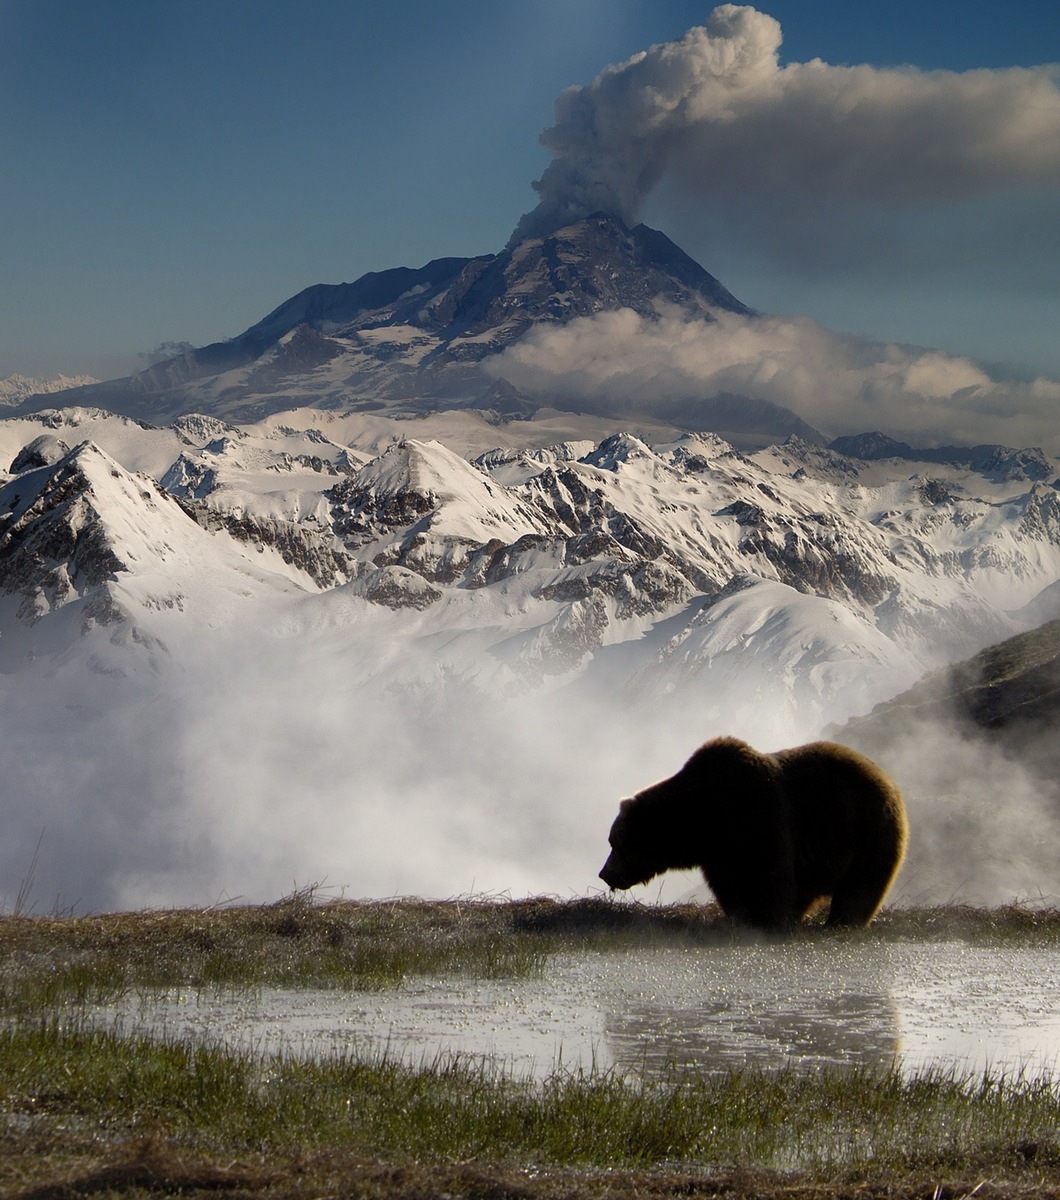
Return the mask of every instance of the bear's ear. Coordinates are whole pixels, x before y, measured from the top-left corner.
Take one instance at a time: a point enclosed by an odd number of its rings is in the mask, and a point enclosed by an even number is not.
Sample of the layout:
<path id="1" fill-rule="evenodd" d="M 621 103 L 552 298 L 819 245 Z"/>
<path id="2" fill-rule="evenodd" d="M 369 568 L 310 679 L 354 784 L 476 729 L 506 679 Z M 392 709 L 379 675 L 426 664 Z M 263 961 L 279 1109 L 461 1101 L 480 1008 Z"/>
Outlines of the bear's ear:
<path id="1" fill-rule="evenodd" d="M 627 798 L 622 800 L 621 800 L 619 808 L 620 813 L 626 812 L 634 804 L 633 798 Z"/>

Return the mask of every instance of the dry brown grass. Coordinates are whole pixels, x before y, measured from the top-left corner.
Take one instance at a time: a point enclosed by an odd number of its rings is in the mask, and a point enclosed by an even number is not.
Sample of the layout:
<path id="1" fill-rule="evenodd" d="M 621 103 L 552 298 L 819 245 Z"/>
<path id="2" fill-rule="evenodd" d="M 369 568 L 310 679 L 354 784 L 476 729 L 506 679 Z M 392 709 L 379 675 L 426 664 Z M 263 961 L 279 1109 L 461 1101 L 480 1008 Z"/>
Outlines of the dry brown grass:
<path id="1" fill-rule="evenodd" d="M 323 898 L 306 888 L 273 904 L 78 916 L 0 915 L 0 958 L 4 969 L 51 970 L 85 964 L 105 976 L 113 968 L 129 979 L 158 985 L 261 981 L 262 976 L 316 984 L 330 980 L 356 985 L 359 977 L 399 980 L 407 970 L 426 973 L 466 966 L 469 970 L 522 968 L 540 954 L 587 944 L 730 939 L 741 936 L 714 905 L 653 906 L 602 897 L 564 900 L 545 897 L 517 900 L 484 899 L 355 901 Z M 884 909 L 868 933 L 830 931 L 828 936 L 986 941 L 1013 938 L 1060 938 L 1060 909 L 1017 904 L 989 909 L 958 905 Z M 799 936 L 821 936 L 820 924 L 809 924 Z"/>

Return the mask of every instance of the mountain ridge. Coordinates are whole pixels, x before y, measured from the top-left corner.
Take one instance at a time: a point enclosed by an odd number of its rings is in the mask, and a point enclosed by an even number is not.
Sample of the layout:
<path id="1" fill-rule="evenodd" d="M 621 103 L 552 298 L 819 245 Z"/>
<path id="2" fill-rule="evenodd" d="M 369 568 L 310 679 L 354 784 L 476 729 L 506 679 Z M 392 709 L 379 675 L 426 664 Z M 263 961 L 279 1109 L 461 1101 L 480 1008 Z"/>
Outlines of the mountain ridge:
<path id="1" fill-rule="evenodd" d="M 41 886 L 97 907 L 188 904 L 238 883 L 241 895 L 275 894 L 278 879 L 325 873 L 363 894 L 467 888 L 470 878 L 427 880 L 409 856 L 425 843 L 490 830 L 474 877 L 492 887 L 558 888 L 585 876 L 617 796 L 666 771 L 702 739 L 727 732 L 767 749 L 799 743 L 902 692 L 928 671 L 1060 614 L 1060 492 L 959 465 L 851 458 L 798 439 L 746 454 L 720 438 L 648 424 L 620 433 L 609 422 L 548 413 L 499 427 L 474 409 L 403 417 L 307 408 L 240 424 L 191 413 L 162 428 L 96 409 L 65 408 L 0 422 L 0 668 L 13 726 L 0 757 L 12 799 L 0 867 L 18 880 L 46 824 L 59 832 L 41 855 Z M 916 835 L 910 858 L 921 886 L 954 887 L 953 831 L 967 811 L 950 793 L 981 795 L 988 820 L 970 826 L 984 857 L 1023 853 L 1024 829 L 1009 812 L 1017 766 L 1006 740 L 971 756 L 963 734 L 953 747 L 921 720 L 926 736 L 922 759 L 948 771 L 921 786 L 906 757 L 886 752 L 882 760 L 906 792 Z M 1008 871 L 975 893 L 1010 898 Z M 1053 878 L 1043 850 L 1027 885 Z M 555 867 L 555 845 L 567 846 L 570 860 Z M 939 856 L 927 853 L 941 821 Z"/>
<path id="2" fill-rule="evenodd" d="M 394 424 L 404 434 L 375 449 L 355 445 L 364 417 L 305 413 L 302 428 L 278 421 L 236 427 L 206 416 L 181 418 L 167 432 L 93 410 L 66 410 L 39 418 L 9 419 L 0 432 L 23 427 L 1 496 L 9 514 L 0 530 L 0 592 L 25 597 L 3 639 L 13 653 L 20 633 L 95 589 L 124 601 L 115 623 L 143 630 L 145 643 L 168 642 L 154 607 L 158 599 L 183 593 L 177 583 L 134 584 L 165 546 L 182 545 L 189 580 L 240 578 L 248 555 L 269 571 L 250 590 L 286 605 L 285 593 L 323 611 L 341 595 L 364 602 L 369 623 L 411 612 L 449 639 L 453 677 L 470 671 L 485 689 L 526 691 L 592 676 L 620 643 L 628 660 L 619 684 L 643 696 L 687 694 L 708 715 L 722 677 L 752 705 L 756 689 L 780 689 L 794 732 L 810 733 L 824 714 L 867 707 L 913 681 L 924 665 L 943 662 L 1014 633 L 1022 624 L 1012 610 L 1037 603 L 1047 617 L 1060 567 L 1060 492 L 1037 482 L 1021 493 L 1001 481 L 950 464 L 943 479 L 912 475 L 900 461 L 862 463 L 797 439 L 747 456 L 713 434 L 651 442 L 627 432 L 592 440 L 457 454 L 431 433 L 430 420 Z M 40 506 L 65 531 L 44 544 L 21 517 L 27 495 L 67 493 L 69 472 L 102 440 L 134 467 L 151 464 L 151 484 L 122 483 L 110 503 L 121 527 L 140 530 L 130 555 L 107 532 L 108 508 L 70 517 L 54 498 Z M 114 553 L 102 578 L 86 570 L 72 548 L 92 535 Z M 86 475 L 76 495 L 111 494 L 125 469 L 103 457 L 97 485 Z M 159 501 L 170 515 L 154 535 Z"/>
<path id="3" fill-rule="evenodd" d="M 640 224 L 630 229 L 612 215 L 597 213 L 546 237 L 525 239 L 496 254 L 433 259 L 424 266 L 367 273 L 351 283 L 313 285 L 287 299 L 238 336 L 185 351 L 130 376 L 68 390 L 58 404 L 104 408 L 161 425 L 190 412 L 206 412 L 229 419 L 249 420 L 290 407 L 358 408 L 420 412 L 457 407 L 489 407 L 497 398 L 499 382 L 479 372 L 479 365 L 541 324 L 560 323 L 623 307 L 654 318 L 661 303 L 708 322 L 718 310 L 751 317 L 754 313 L 664 234 Z M 792 432 L 819 439 L 817 432 L 786 409 L 766 401 L 733 405 L 731 398 L 706 396 L 684 402 L 682 422 L 696 428 L 717 427 L 720 419 L 782 436 Z M 501 396 L 501 419 L 533 412 L 542 402 Z M 41 410 L 47 403 L 35 396 L 13 410 L 22 413 Z"/>
<path id="4" fill-rule="evenodd" d="M 99 379 L 86 375 L 67 376 L 62 373 L 53 378 L 42 378 L 28 377 L 17 373 L 0 379 L 0 406 L 8 405 L 13 408 L 23 403 L 29 398 L 54 394 L 100 383 Z"/>

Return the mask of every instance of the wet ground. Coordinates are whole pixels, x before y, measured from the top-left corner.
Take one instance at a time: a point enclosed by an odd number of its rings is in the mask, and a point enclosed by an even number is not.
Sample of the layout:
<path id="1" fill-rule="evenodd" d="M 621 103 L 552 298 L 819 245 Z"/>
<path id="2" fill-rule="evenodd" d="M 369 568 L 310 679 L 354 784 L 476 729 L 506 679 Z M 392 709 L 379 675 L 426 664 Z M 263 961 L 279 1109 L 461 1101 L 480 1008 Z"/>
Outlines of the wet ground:
<path id="1" fill-rule="evenodd" d="M 363 1055 L 385 1052 L 413 1063 L 430 1062 L 454 1052 L 488 1060 L 504 1071 L 545 1077 L 558 1066 L 572 1069 L 616 1067 L 643 1076 L 661 1075 L 677 1064 L 717 1070 L 741 1065 L 818 1067 L 823 1065 L 896 1066 L 907 1074 L 933 1063 L 969 1071 L 1060 1073 L 1060 963 L 1050 947 L 984 947 L 958 943 L 881 943 L 825 941 L 594 953 L 552 958 L 540 978 L 500 981 L 436 977 L 410 980 L 399 990 L 375 993 L 265 990 L 233 997 L 174 992 L 136 1000 L 99 1014 L 101 1021 L 119 1020 L 126 1031 L 142 1027 L 242 1046 L 315 1055 L 346 1052 Z"/>

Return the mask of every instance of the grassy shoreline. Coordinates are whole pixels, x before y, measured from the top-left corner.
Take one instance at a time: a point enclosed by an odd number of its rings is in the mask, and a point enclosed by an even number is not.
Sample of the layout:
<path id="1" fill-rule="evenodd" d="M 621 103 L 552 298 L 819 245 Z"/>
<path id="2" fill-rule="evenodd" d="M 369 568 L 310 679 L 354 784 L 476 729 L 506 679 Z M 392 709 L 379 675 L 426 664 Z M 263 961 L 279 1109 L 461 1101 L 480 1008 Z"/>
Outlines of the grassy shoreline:
<path id="1" fill-rule="evenodd" d="M 931 1196 L 1060 1194 L 1060 1091 L 1048 1080 L 926 1071 L 914 1077 L 869 1070 L 682 1072 L 663 1082 L 645 1083 L 610 1072 L 562 1072 L 540 1084 L 506 1077 L 457 1057 L 414 1068 L 396 1061 L 337 1056 L 321 1061 L 93 1030 L 77 1014 L 128 990 L 160 987 L 251 988 L 268 985 L 366 989 L 397 986 L 411 975 L 464 973 L 491 978 L 534 975 L 552 953 L 660 944 L 716 944 L 743 937 L 708 906 L 657 908 L 608 900 L 322 902 L 309 890 L 267 906 L 72 917 L 0 916 L 0 1196 L 173 1195 L 427 1197 L 698 1196 Z M 810 926 L 798 938 L 961 940 L 989 944 L 1060 942 L 1060 912 L 1014 907 L 986 910 L 955 908 L 889 910 L 870 931 L 837 933 Z"/>

